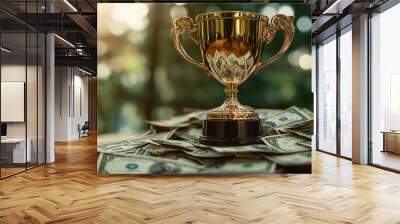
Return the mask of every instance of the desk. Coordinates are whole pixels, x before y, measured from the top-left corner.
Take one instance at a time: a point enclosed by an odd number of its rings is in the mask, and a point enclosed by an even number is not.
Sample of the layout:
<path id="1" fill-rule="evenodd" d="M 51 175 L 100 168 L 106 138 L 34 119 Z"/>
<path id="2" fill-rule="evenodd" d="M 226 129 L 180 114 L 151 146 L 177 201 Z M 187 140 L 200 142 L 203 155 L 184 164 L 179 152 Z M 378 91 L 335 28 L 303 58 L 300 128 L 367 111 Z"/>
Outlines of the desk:
<path id="1" fill-rule="evenodd" d="M 398 154 L 400 154 L 400 131 L 391 131 L 387 132 L 382 132 L 383 134 L 383 152 L 390 152 Z"/>
<path id="2" fill-rule="evenodd" d="M 30 138 L 27 138 L 26 141 L 28 143 L 26 149 L 26 153 L 25 150 L 25 138 L 2 138 L 1 141 L 1 151 L 2 149 L 1 155 L 6 161 L 6 163 L 22 163 L 31 162 L 31 147 L 32 143 Z"/>

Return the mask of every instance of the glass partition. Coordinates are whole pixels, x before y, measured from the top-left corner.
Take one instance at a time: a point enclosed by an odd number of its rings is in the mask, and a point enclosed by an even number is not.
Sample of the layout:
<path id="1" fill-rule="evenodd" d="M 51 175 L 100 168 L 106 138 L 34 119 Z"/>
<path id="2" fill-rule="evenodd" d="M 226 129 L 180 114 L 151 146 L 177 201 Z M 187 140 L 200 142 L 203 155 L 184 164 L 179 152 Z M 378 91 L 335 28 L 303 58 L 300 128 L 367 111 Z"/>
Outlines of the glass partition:
<path id="1" fill-rule="evenodd" d="M 318 53 L 318 137 L 317 141 L 318 141 L 317 149 L 323 151 L 336 154 L 336 80 L 336 36 L 333 36 L 319 45 L 317 55 Z"/>
<path id="2" fill-rule="evenodd" d="M 371 19 L 371 66 L 371 96 L 370 101 L 371 139 L 372 143 L 371 154 L 371 162 L 376 165 L 399 171 L 400 171 L 400 102 L 399 98 L 400 94 L 400 64 L 398 58 L 398 53 L 400 49 L 398 42 L 400 38 L 400 32 L 392 27 L 398 27 L 398 21 L 400 21 L 400 5 L 397 5 L 381 13 L 374 15 Z"/>
<path id="3" fill-rule="evenodd" d="M 0 45 L 1 49 L 0 66 L 0 88 L 1 92 L 0 103 L 1 138 L 0 151 L 0 179 L 4 178 L 36 166 L 45 163 L 45 68 L 44 68 L 46 55 L 45 48 L 45 35 L 34 28 L 15 18 L 12 13 L 8 14 L 0 11 Z M 1 2 L 0 7 L 4 6 L 15 9 L 19 16 L 26 12 L 31 13 L 38 13 L 43 11 L 43 1 L 32 1 L 27 3 L 26 1 L 21 1 L 16 4 L 12 2 Z"/>
<path id="4" fill-rule="evenodd" d="M 26 63 L 27 59 L 26 36 L 26 32 L 2 32 L 1 37 L 2 56 L 1 61 L 1 107 L 0 105 L 2 130 L 1 143 L 1 155 L 2 167 L 1 174 L 3 178 L 25 170 L 26 168 L 26 162 L 31 162 L 31 152 L 26 140 L 27 127 L 26 124 L 26 82 L 27 68 Z"/>
<path id="5" fill-rule="evenodd" d="M 27 96 L 26 100 L 27 108 L 26 106 L 27 114 L 27 150 L 31 151 L 30 156 L 30 160 L 27 164 L 28 168 L 32 167 L 37 165 L 37 158 L 38 156 L 37 151 L 38 147 L 37 134 L 38 130 L 37 129 L 38 125 L 37 124 L 38 120 L 37 119 L 38 115 L 37 106 L 38 104 L 37 99 L 38 87 L 37 89 L 38 69 L 37 63 L 38 61 L 38 51 L 37 46 L 38 36 L 36 32 L 28 31 L 27 36 L 27 53 L 28 51 L 27 60 Z"/>
<path id="6" fill-rule="evenodd" d="M 340 41 L 340 100 L 340 155 L 349 158 L 353 157 L 352 156 L 352 34 L 351 25 L 342 31 L 339 41 Z"/>

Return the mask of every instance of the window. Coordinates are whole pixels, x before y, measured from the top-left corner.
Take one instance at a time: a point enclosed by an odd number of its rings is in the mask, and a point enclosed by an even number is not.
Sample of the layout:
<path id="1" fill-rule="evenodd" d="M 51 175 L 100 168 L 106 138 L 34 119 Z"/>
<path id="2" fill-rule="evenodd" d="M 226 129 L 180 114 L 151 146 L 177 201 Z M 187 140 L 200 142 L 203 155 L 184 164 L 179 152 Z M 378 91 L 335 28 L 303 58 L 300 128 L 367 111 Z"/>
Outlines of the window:
<path id="1" fill-rule="evenodd" d="M 336 78 L 337 74 L 336 69 L 336 36 L 333 36 L 324 43 L 319 45 L 318 50 L 318 140 L 318 149 L 324 151 L 332 153 L 336 153 L 336 83 Z"/>
<path id="2" fill-rule="evenodd" d="M 340 104 L 340 152 L 341 156 L 352 158 L 352 34 L 351 25 L 343 30 L 340 39 Z"/>
<path id="3" fill-rule="evenodd" d="M 2 136 L 0 147 L 0 179 L 10 176 L 45 163 L 45 60 L 46 56 L 45 47 L 45 34 L 35 29 L 28 26 L 11 15 L 0 12 L 0 16 L 4 21 L 0 25 L 0 88 L 1 92 L 0 103 L 1 120 L 0 118 Z M 35 1 L 33 2 L 19 2 L 17 11 L 21 16 L 25 13 L 39 13 L 45 1 Z M 13 2 L 1 2 L 0 7 Z"/>
<path id="4" fill-rule="evenodd" d="M 400 131 L 400 102 L 399 98 L 400 94 L 400 64 L 398 58 L 398 53 L 400 49 L 398 42 L 400 38 L 400 33 L 393 27 L 398 27 L 398 21 L 400 21 L 400 5 L 397 5 L 379 14 L 375 14 L 371 19 L 371 86 L 370 100 L 371 108 L 370 114 L 371 126 L 371 139 L 372 143 L 371 154 L 371 159 L 373 164 L 397 170 L 400 170 L 400 134 L 392 131 Z M 393 145 L 392 149 L 385 147 L 385 143 Z M 392 135 L 390 142 L 383 138 Z"/>

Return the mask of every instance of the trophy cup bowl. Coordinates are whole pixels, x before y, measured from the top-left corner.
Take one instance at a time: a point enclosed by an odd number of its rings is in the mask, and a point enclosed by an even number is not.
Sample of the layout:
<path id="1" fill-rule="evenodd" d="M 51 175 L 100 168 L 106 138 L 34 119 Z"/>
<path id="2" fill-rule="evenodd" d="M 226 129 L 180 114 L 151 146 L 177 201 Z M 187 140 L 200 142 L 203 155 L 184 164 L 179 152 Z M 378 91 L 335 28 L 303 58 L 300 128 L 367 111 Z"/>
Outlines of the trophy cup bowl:
<path id="1" fill-rule="evenodd" d="M 294 17 L 278 14 L 269 21 L 268 17 L 254 12 L 232 11 L 222 11 L 197 15 L 194 23 L 191 18 L 186 16 L 173 19 L 171 31 L 171 36 L 175 47 L 180 55 L 186 60 L 202 69 L 222 84 L 225 88 L 225 100 L 223 104 L 207 113 L 207 117 L 203 122 L 202 135 L 199 140 L 200 144 L 225 146 L 258 143 L 262 135 L 262 131 L 258 114 L 251 108 L 242 105 L 237 101 L 238 86 L 245 81 L 253 74 L 277 60 L 284 54 L 289 47 L 294 37 Z M 265 61 L 261 62 L 264 45 L 272 42 L 278 30 L 284 31 L 284 40 L 281 48 L 274 56 Z M 188 55 L 181 43 L 181 35 L 185 31 L 191 40 L 200 47 L 202 62 L 196 61 Z"/>

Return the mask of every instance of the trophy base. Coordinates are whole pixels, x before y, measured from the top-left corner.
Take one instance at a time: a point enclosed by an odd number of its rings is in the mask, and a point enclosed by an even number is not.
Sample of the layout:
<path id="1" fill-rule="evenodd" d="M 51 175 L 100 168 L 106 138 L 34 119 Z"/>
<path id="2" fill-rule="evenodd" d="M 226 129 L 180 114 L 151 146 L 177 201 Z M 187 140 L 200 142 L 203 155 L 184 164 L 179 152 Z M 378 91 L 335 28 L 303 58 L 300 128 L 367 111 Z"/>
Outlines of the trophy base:
<path id="1" fill-rule="evenodd" d="M 250 144 L 256 144 L 261 142 L 262 131 L 260 121 L 257 117 L 256 119 L 234 120 L 212 119 L 203 121 L 203 126 L 202 135 L 199 139 L 199 143 L 206 145 L 215 146 L 234 146 Z"/>

